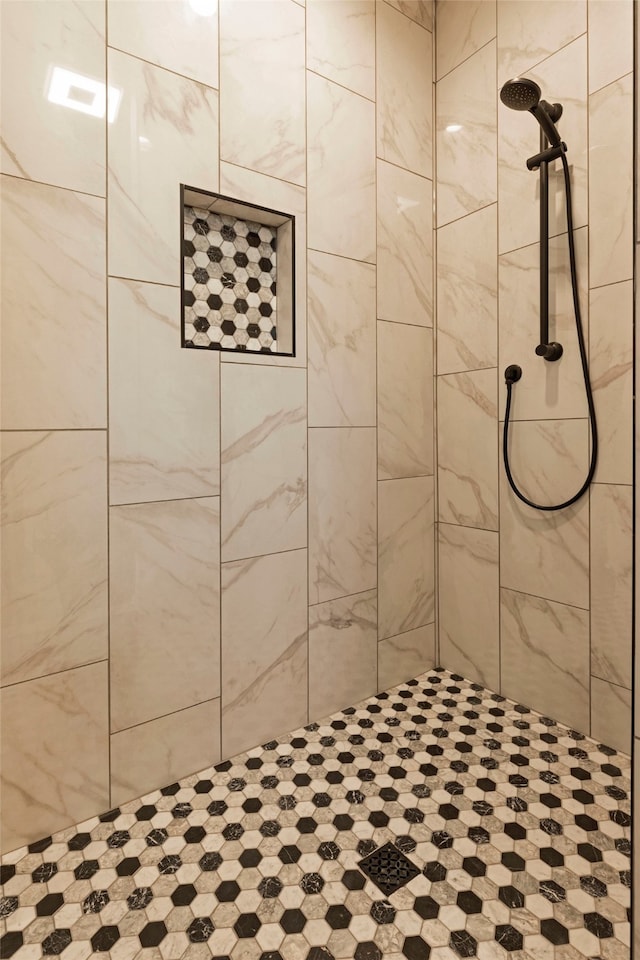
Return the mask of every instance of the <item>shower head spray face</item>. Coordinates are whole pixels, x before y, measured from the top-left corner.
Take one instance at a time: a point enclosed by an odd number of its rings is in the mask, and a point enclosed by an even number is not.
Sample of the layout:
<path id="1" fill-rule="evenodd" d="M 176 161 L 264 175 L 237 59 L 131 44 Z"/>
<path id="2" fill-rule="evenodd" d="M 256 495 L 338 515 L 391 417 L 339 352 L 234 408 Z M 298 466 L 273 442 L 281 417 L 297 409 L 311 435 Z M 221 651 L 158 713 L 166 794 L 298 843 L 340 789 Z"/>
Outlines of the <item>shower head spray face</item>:
<path id="1" fill-rule="evenodd" d="M 517 77 L 504 84 L 500 92 L 500 99 L 508 108 L 520 111 L 531 110 L 538 105 L 541 98 L 541 89 L 533 80 L 526 78 L 521 78 Z"/>

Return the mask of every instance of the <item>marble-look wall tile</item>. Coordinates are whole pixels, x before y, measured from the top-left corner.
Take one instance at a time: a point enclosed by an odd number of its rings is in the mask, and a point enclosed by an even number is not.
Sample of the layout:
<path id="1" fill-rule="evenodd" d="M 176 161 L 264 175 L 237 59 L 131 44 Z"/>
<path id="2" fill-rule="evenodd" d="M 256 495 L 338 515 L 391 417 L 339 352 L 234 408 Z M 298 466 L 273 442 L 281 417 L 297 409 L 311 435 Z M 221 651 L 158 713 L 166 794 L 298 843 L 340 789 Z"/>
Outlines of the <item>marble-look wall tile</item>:
<path id="1" fill-rule="evenodd" d="M 589 502 L 586 496 L 572 506 L 557 512 L 536 511 L 517 500 L 509 487 L 502 467 L 500 471 L 501 481 L 500 503 L 501 585 L 512 589 L 587 609 L 589 605 Z M 509 452 L 511 468 L 516 482 L 525 495 L 536 502 L 544 504 L 560 503 L 572 496 L 582 485 L 588 470 L 589 446 L 588 424 L 586 420 L 541 421 L 522 421 L 511 424 L 509 432 Z"/>
<path id="2" fill-rule="evenodd" d="M 632 741 L 631 726 L 631 705 L 632 695 L 630 690 L 613 684 L 597 678 L 592 678 L 591 685 L 591 736 L 598 741 L 626 753 L 630 753 Z"/>
<path id="3" fill-rule="evenodd" d="M 1 368 L 1 422 L 4 429 L 53 429 L 102 427 L 106 426 L 105 200 L 7 176 L 2 177 L 1 203 L 2 335 Z"/>
<path id="4" fill-rule="evenodd" d="M 422 476 L 433 474 L 433 343 L 432 329 L 378 321 L 378 479 Z"/>
<path id="5" fill-rule="evenodd" d="M 309 308 L 309 426 L 375 426 L 376 420 L 376 266 L 309 250 L 308 259 Z"/>
<path id="6" fill-rule="evenodd" d="M 110 739 L 111 757 L 111 805 L 115 806 L 141 796 L 163 784 L 168 784 L 203 769 L 220 760 L 220 699 L 214 699 L 111 735 Z"/>
<path id="7" fill-rule="evenodd" d="M 498 108 L 498 178 L 499 204 L 499 246 L 501 254 L 539 241 L 539 172 L 527 170 L 526 159 L 539 151 L 539 127 L 530 113 L 511 110 L 500 102 Z M 557 125 L 561 137 L 568 145 L 567 158 L 571 175 L 574 228 L 583 227 L 588 221 L 587 167 L 588 163 L 587 128 L 587 49 L 586 36 L 582 36 L 526 73 L 541 87 L 544 98 L 550 102 L 561 101 L 564 111 Z M 549 236 L 566 232 L 567 227 L 563 170 L 561 160 L 549 165 Z M 516 74 L 509 68 L 499 67 L 496 85 L 500 86 Z M 519 7 L 519 2 L 505 5 Z M 546 19 L 538 14 L 537 21 Z M 544 10 L 552 10 L 549 3 Z"/>
<path id="8" fill-rule="evenodd" d="M 383 640 L 378 643 L 378 689 L 382 691 L 419 675 L 435 665 L 435 625 L 431 623 Z"/>
<path id="9" fill-rule="evenodd" d="M 317 428 L 309 431 L 309 601 L 313 604 L 370 590 L 376 587 L 376 428 Z"/>
<path id="10" fill-rule="evenodd" d="M 109 319 L 110 501 L 114 504 L 213 496 L 219 494 L 219 355 L 201 351 L 180 349 L 180 297 L 178 288 L 111 278 L 109 285 Z"/>
<path id="11" fill-rule="evenodd" d="M 310 248 L 375 263 L 376 248 L 375 143 L 375 108 L 373 103 L 315 74 L 307 73 L 308 192 L 308 244 Z M 344 143 L 349 143 L 349 151 L 344 150 Z"/>
<path id="12" fill-rule="evenodd" d="M 436 19 L 436 78 L 439 79 L 470 56 L 496 36 L 496 0 L 457 0 L 457 2 L 445 2 L 438 5 Z"/>
<path id="13" fill-rule="evenodd" d="M 310 0 L 307 6 L 307 68 L 370 99 L 375 99 L 375 0 L 344 0 L 340 3 L 323 0 Z"/>
<path id="14" fill-rule="evenodd" d="M 221 361 L 227 363 L 255 363 L 259 365 L 282 366 L 306 366 L 307 350 L 307 275 L 304 266 L 307 254 L 306 239 L 306 192 L 304 188 L 233 164 L 222 162 L 220 166 L 220 192 L 224 195 L 285 212 L 295 217 L 295 305 L 296 357 L 282 357 L 230 352 L 224 352 L 221 356 Z"/>
<path id="15" fill-rule="evenodd" d="M 587 31 L 587 0 L 560 0 L 544 5 L 544 14 L 541 13 L 539 0 L 519 0 L 515 3 L 510 0 L 497 0 L 498 60 L 502 83 L 509 78 L 529 73 L 531 67 L 567 45 L 573 40 Z"/>
<path id="16" fill-rule="evenodd" d="M 378 598 L 378 637 L 385 639 L 434 621 L 434 484 L 432 476 L 416 478 L 382 481 L 378 482 L 378 573 L 379 577 Z"/>
<path id="17" fill-rule="evenodd" d="M 493 690 L 500 690 L 499 583 L 499 550 L 497 533 L 441 523 L 438 525 L 439 625 L 440 659 L 452 670 Z"/>
<path id="18" fill-rule="evenodd" d="M 496 85 L 495 42 L 490 42 L 441 80 L 437 86 L 437 209 L 438 227 L 495 202 L 497 197 L 496 144 L 496 109 L 495 89 Z"/>
<path id="19" fill-rule="evenodd" d="M 589 92 L 592 93 L 633 70 L 633 28 L 634 0 L 588 0 L 588 14 L 589 80 Z"/>
<path id="20" fill-rule="evenodd" d="M 378 160 L 377 197 L 377 317 L 381 319 L 430 327 L 433 323 L 433 281 L 432 276 L 433 254 L 432 213 L 433 208 L 432 181 Z"/>
<path id="21" fill-rule="evenodd" d="M 222 517 L 221 537 L 223 561 L 306 547 L 307 541 L 306 374 L 301 370 L 240 365 L 223 365 L 221 373 L 221 459 Z"/>
<path id="22" fill-rule="evenodd" d="M 111 659 L 111 731 L 115 732 L 216 697 L 220 694 L 219 591 L 219 498 L 207 498 L 112 507 L 110 511 Z"/>
<path id="23" fill-rule="evenodd" d="M 600 287 L 590 291 L 590 322 L 589 326 L 590 372 L 597 418 L 599 443 L 596 481 L 604 483 L 631 483 L 633 479 L 633 401 L 633 281 L 626 282 Z"/>
<path id="24" fill-rule="evenodd" d="M 590 239 L 590 286 L 595 287 L 631 278 L 633 274 L 633 74 L 628 74 L 621 79 L 603 88 L 589 98 L 589 217 Z"/>
<path id="25" fill-rule="evenodd" d="M 501 694 L 531 707 L 579 731 L 589 731 L 589 615 L 588 611 L 510 590 L 501 589 Z"/>
<path id="26" fill-rule="evenodd" d="M 437 281 L 438 325 L 437 348 L 437 372 L 441 374 L 492 367 L 497 364 L 497 204 L 493 204 L 443 227 L 438 232 Z"/>
<path id="27" fill-rule="evenodd" d="M 1 848 L 9 851 L 78 822 L 108 808 L 109 802 L 108 675 L 107 663 L 103 661 L 5 688 L 0 699 L 2 768 L 1 782 L 3 807 Z"/>
<path id="28" fill-rule="evenodd" d="M 210 88 L 115 50 L 110 50 L 108 60 L 109 84 L 126 92 L 109 132 L 109 188 L 108 205 L 109 227 L 109 275 L 173 285 L 180 285 L 181 260 L 178 253 L 179 187 L 180 182 L 214 191 L 218 189 L 218 94 Z"/>
<path id="29" fill-rule="evenodd" d="M 432 98 L 433 46 L 431 34 L 386 3 L 378 3 L 376 9 L 376 68 L 377 138 L 377 157 L 426 177 L 432 178 Z"/>
<path id="30" fill-rule="evenodd" d="M 604 485 L 596 483 L 591 487 L 591 675 L 631 688 L 632 678 L 632 616 L 633 488 L 629 486 Z"/>
<path id="31" fill-rule="evenodd" d="M 428 30 L 433 31 L 435 15 L 434 6 L 434 0 L 386 0 L 390 5 Z"/>
<path id="32" fill-rule="evenodd" d="M 56 68 L 73 72 L 76 81 L 105 84 L 105 8 L 104 3 L 37 0 L 33 2 L 6 3 L 1 5 L 1 107 L 3 127 L 0 166 L 2 172 L 100 196 L 105 196 L 105 118 L 52 101 L 51 85 Z M 61 93 L 72 101 L 82 102 L 82 95 L 63 74 L 57 74 L 62 84 Z"/>
<path id="33" fill-rule="evenodd" d="M 446 522 L 495 530 L 498 528 L 498 491 L 497 374 L 495 369 L 487 369 L 438 377 L 438 455 L 439 519 Z"/>
<path id="34" fill-rule="evenodd" d="M 375 693 L 377 680 L 377 597 L 375 589 L 354 596 L 341 598 L 309 607 L 309 718 L 318 719 Z"/>
<path id="35" fill-rule="evenodd" d="M 308 658 L 307 623 L 306 550 L 299 550 L 223 564 L 222 573 L 222 756 L 228 757 L 307 722 L 307 680 Z"/>
<path id="36" fill-rule="evenodd" d="M 15 683 L 102 659 L 107 656 L 107 600 L 106 435 L 96 431 L 47 432 L 3 432 L 1 453 L 2 521 L 1 561 L 2 577 L 2 684 Z"/>
<path id="37" fill-rule="evenodd" d="M 305 183 L 305 12 L 297 5 L 284 0 L 272 0 L 268 4 L 257 0 L 220 0 L 220 137 L 221 159 L 299 184 Z"/>
<path id="38" fill-rule="evenodd" d="M 499 288 L 499 370 L 504 370 L 509 364 L 516 363 L 522 367 L 523 377 L 513 388 L 511 416 L 514 420 L 555 419 L 586 417 L 588 413 L 583 373 L 579 354 L 566 233 L 549 240 L 549 339 L 562 343 L 564 352 L 559 361 L 550 363 L 534 354 L 539 341 L 540 291 L 540 255 L 538 243 L 511 252 L 498 259 Z M 588 339 L 589 321 L 587 227 L 575 231 L 575 243 L 580 303 L 584 335 Z"/>
<path id="39" fill-rule="evenodd" d="M 198 5 L 185 0 L 174 0 L 168 4 L 165 0 L 108 0 L 108 42 L 110 46 L 166 69 L 214 88 L 218 88 L 218 0 L 211 0 L 199 10 Z"/>

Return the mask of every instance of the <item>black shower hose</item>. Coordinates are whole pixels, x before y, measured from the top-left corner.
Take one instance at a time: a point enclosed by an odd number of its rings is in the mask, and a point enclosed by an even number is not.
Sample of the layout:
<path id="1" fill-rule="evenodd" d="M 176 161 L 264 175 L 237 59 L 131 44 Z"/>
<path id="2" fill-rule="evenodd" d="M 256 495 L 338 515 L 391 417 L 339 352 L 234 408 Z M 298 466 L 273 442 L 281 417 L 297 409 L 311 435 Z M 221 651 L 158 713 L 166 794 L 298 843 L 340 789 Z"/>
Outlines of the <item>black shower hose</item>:
<path id="1" fill-rule="evenodd" d="M 503 454 L 506 475 L 511 488 L 518 498 L 530 507 L 543 511 L 556 511 L 566 508 L 580 499 L 587 490 L 593 478 L 596 468 L 598 449 L 598 439 L 595 409 L 589 373 L 587 353 L 579 300 L 572 207 L 570 172 L 564 150 L 561 155 L 564 174 L 570 266 L 574 311 L 579 349 L 588 407 L 591 433 L 591 456 L 589 469 L 585 481 L 575 495 L 561 503 L 553 505 L 542 505 L 534 502 L 522 493 L 516 484 L 510 467 L 508 455 L 508 433 L 513 383 L 507 380 L 507 394 L 503 435 Z"/>

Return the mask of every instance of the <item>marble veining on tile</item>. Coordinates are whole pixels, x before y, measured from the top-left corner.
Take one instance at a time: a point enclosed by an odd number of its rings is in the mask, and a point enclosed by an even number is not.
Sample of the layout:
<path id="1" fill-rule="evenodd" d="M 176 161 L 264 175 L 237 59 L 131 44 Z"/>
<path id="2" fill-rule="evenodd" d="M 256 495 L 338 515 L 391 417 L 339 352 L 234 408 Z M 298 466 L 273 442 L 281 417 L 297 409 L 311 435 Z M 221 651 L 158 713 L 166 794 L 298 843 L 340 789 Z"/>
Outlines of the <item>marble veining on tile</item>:
<path id="1" fill-rule="evenodd" d="M 436 69 L 436 77 L 439 79 L 496 36 L 496 3 L 485 0 L 457 0 L 453 3 L 441 3 L 437 9 L 436 48 L 437 52 Z"/>
<path id="2" fill-rule="evenodd" d="M 310 0 L 307 9 L 307 68 L 356 92 L 371 99 L 375 99 L 375 43 L 376 5 L 374 0 L 343 0 L 339 3 Z"/>
<path id="3" fill-rule="evenodd" d="M 497 0 L 498 60 L 499 68 L 505 79 L 523 74 L 536 64 L 558 51 L 587 31 L 587 0 L 556 0 L 553 4 L 545 5 L 545 16 L 540 16 L 539 0 L 518 0 L 517 4 L 510 0 Z"/>

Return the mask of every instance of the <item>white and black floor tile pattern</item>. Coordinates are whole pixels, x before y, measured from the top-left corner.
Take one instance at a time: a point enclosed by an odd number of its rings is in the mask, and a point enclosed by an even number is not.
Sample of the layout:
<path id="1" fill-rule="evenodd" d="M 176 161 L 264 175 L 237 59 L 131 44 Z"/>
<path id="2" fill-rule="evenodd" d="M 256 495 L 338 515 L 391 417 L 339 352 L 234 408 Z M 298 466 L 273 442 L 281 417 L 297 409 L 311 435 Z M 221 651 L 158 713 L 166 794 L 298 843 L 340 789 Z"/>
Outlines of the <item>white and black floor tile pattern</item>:
<path id="1" fill-rule="evenodd" d="M 1 957 L 25 959 L 53 956 L 76 960 L 104 953 L 114 960 L 201 960 L 456 960 L 470 956 L 485 960 L 627 960 L 630 946 L 630 758 L 444 670 L 435 670 L 300 730 L 6 856 L 2 862 Z"/>

